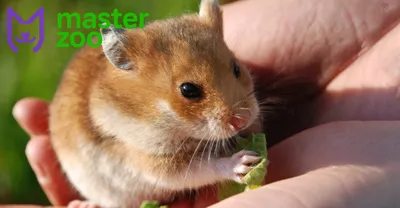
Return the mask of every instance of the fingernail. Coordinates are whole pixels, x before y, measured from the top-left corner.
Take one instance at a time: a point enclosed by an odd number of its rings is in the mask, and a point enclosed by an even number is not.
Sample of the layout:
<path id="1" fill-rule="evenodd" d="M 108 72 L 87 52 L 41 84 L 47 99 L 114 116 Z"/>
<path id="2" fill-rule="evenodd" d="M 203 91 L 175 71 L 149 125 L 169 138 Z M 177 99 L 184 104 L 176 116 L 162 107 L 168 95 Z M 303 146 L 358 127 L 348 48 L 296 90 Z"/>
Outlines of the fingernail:
<path id="1" fill-rule="evenodd" d="M 23 112 L 21 110 L 17 102 L 12 109 L 12 114 L 14 118 L 16 118 L 20 117 Z"/>
<path id="2" fill-rule="evenodd" d="M 17 122 L 17 123 L 21 124 L 20 121 L 20 120 L 24 115 L 25 112 L 18 106 L 14 106 L 14 108 L 12 110 L 12 115 Z"/>

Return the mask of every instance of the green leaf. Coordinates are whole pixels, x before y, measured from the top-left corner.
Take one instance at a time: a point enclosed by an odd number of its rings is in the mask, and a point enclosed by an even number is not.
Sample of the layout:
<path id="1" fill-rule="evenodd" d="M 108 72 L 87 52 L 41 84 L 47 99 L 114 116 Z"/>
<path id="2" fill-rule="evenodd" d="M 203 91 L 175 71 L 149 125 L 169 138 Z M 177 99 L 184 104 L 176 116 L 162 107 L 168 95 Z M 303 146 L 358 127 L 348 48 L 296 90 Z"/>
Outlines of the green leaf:
<path id="1" fill-rule="evenodd" d="M 236 137 L 238 145 L 237 147 L 237 151 L 244 150 L 250 150 L 258 153 L 262 159 L 256 166 L 255 168 L 246 175 L 244 177 L 245 184 L 240 184 L 233 181 L 229 181 L 222 183 L 218 184 L 218 199 L 222 200 L 237 194 L 251 190 L 261 187 L 265 177 L 266 173 L 267 164 L 268 164 L 267 156 L 266 139 L 265 134 L 253 134 L 248 138 Z M 157 202 L 151 201 L 146 201 L 142 203 L 141 208 L 167 208 L 167 206 L 160 206 Z"/>
<path id="2" fill-rule="evenodd" d="M 265 134 L 254 134 L 249 136 L 249 138 L 244 138 L 237 136 L 237 140 L 238 146 L 237 151 L 244 150 L 250 150 L 258 153 L 262 158 L 262 159 L 253 170 L 248 173 L 244 177 L 245 184 L 240 184 L 233 181 L 226 182 L 224 183 L 220 183 L 218 189 L 218 199 L 222 200 L 234 195 L 257 188 L 261 187 L 264 180 L 266 174 L 266 170 L 268 163 L 267 156 L 266 139 Z"/>
<path id="3" fill-rule="evenodd" d="M 158 202 L 156 201 L 145 201 L 141 204 L 140 208 L 167 208 L 167 206 L 160 206 Z"/>

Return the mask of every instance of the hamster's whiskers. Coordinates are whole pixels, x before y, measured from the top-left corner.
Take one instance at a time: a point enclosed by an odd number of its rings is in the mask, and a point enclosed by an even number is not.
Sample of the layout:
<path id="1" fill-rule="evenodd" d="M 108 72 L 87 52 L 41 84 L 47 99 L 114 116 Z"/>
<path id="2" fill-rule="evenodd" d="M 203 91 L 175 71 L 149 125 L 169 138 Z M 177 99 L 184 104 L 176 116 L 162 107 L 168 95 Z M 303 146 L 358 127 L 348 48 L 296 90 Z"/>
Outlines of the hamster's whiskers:
<path id="1" fill-rule="evenodd" d="M 201 145 L 202 141 L 203 143 L 204 138 L 204 136 L 197 145 L 197 146 L 192 156 L 188 166 L 185 174 L 184 181 L 186 181 L 190 168 L 194 158 L 197 153 L 198 150 Z"/>
<path id="2" fill-rule="evenodd" d="M 199 166 L 200 170 L 202 165 L 203 160 L 203 156 L 205 151 L 206 150 L 208 145 L 210 141 L 211 140 L 207 140 L 207 141 L 204 148 L 203 149 L 200 159 L 200 168 Z"/>
<path id="3" fill-rule="evenodd" d="M 189 137 L 187 137 L 177 149 L 174 153 L 173 155 L 169 161 L 169 163 L 173 163 L 176 156 L 182 148 L 186 142 L 191 138 Z M 165 166 L 161 168 L 163 168 L 163 170 L 160 175 L 157 179 L 155 183 L 155 185 L 157 185 L 160 179 L 161 181 L 168 170 L 168 168 L 169 167 Z"/>
<path id="4" fill-rule="evenodd" d="M 249 100 L 249 99 L 253 99 L 253 94 L 254 96 L 255 92 L 254 90 L 252 91 L 246 95 L 244 99 L 237 101 L 233 106 L 232 104 L 231 110 L 235 112 L 238 110 L 244 110 L 250 113 L 250 115 L 253 113 L 250 108 L 243 107 L 241 104 Z M 235 116 L 237 115 L 236 113 Z"/>
<path id="5" fill-rule="evenodd" d="M 252 113 L 252 112 L 250 108 L 240 107 L 241 108 L 237 108 L 237 109 L 246 111 L 250 113 L 251 115 Z"/>

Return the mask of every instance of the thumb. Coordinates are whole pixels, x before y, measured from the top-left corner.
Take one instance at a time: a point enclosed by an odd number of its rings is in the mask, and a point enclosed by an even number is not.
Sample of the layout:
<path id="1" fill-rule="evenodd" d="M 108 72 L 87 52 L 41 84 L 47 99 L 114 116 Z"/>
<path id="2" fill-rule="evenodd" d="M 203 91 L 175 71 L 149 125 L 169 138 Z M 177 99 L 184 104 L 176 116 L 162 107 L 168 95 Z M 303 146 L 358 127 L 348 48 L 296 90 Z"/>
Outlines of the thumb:
<path id="1" fill-rule="evenodd" d="M 339 122 L 323 125 L 300 133 L 271 148 L 269 152 L 269 159 L 271 163 L 267 177 L 271 181 L 276 181 L 258 189 L 229 198 L 212 207 L 220 208 L 232 206 L 239 207 L 297 207 L 301 208 L 306 207 L 333 207 L 337 208 L 346 207 L 365 208 L 372 207 L 400 207 L 400 181 L 396 179 L 400 178 L 400 152 L 398 151 L 400 144 L 398 137 L 400 133 L 400 121 L 372 121 L 370 122 Z"/>
<path id="2" fill-rule="evenodd" d="M 390 181 L 394 178 L 398 178 L 400 174 L 391 173 L 387 170 L 365 166 L 353 166 L 341 165 L 334 167 L 330 167 L 318 170 L 296 177 L 273 183 L 252 191 L 241 194 L 227 199 L 211 207 L 215 208 L 234 207 L 260 207 L 283 208 L 289 207 L 306 208 L 316 208 L 329 207 L 342 208 L 351 207 L 358 208 L 390 207 L 400 203 L 394 201 L 394 196 L 396 192 L 392 192 Z"/>

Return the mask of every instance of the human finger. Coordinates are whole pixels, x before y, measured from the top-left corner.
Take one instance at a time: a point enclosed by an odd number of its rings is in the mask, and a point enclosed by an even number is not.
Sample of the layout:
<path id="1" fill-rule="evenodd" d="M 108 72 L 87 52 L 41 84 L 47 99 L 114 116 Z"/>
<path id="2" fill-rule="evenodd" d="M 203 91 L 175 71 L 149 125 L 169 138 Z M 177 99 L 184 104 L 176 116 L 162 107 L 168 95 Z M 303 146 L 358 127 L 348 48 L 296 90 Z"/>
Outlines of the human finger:
<path id="1" fill-rule="evenodd" d="M 400 133 L 400 121 L 346 121 L 342 122 L 335 122 L 318 126 L 304 131 L 291 137 L 268 150 L 268 157 L 270 161 L 268 168 L 267 183 L 269 183 L 307 173 L 309 171 L 330 166 L 343 165 L 361 165 L 381 167 L 396 165 L 400 163 L 400 153 L 398 150 L 400 147 L 400 140 L 397 138 Z"/>
<path id="2" fill-rule="evenodd" d="M 13 109 L 13 115 L 21 127 L 31 136 L 39 135 L 43 135 L 48 133 L 48 104 L 41 100 L 34 98 L 24 98 L 16 103 Z"/>
<path id="3" fill-rule="evenodd" d="M 224 30 L 225 41 L 239 59 L 257 68 L 273 70 L 281 74 L 292 74 L 299 78 L 306 78 L 318 85 L 324 86 L 336 75 L 341 71 L 346 63 L 357 56 L 359 52 L 370 47 L 385 34 L 386 30 L 396 22 L 400 20 L 400 2 L 396 0 L 384 0 L 380 1 L 370 0 L 355 0 L 343 1 L 337 0 L 327 1 L 309 0 L 305 1 L 299 0 L 283 0 L 279 1 L 263 0 L 240 1 L 223 6 Z"/>
<path id="4" fill-rule="evenodd" d="M 26 149 L 26 153 L 29 162 L 36 175 L 37 179 L 43 190 L 47 196 L 52 205 L 67 205 L 71 201 L 76 199 L 80 199 L 79 194 L 72 187 L 63 173 L 60 167 L 54 151 L 51 145 L 49 136 L 37 136 L 36 138 L 32 138 L 28 143 Z"/>
<path id="5" fill-rule="evenodd" d="M 399 171 L 391 171 L 387 169 L 367 166 L 354 166 L 338 165 L 338 166 L 320 169 L 292 178 L 273 183 L 252 191 L 243 193 L 211 206 L 216 208 L 223 207 L 266 207 L 281 208 L 288 207 L 309 208 L 330 207 L 341 208 L 352 207 L 356 208 L 395 207 L 399 206 L 398 193 L 400 185 L 398 182 L 390 182 L 395 178 L 400 176 Z"/>
<path id="6" fill-rule="evenodd" d="M 313 110 L 315 112 L 313 125 L 342 120 L 400 120 L 400 75 L 399 71 L 400 67 L 400 42 L 398 41 L 400 36 L 400 23 L 383 38 L 373 47 L 330 83 L 323 94 L 314 105 Z"/>
<path id="7" fill-rule="evenodd" d="M 268 146 L 273 146 L 288 137 L 312 126 L 315 112 L 315 108 L 310 101 L 323 91 L 324 87 L 347 67 L 359 54 L 373 46 L 400 18 L 400 1 L 394 0 L 351 0 L 347 1 L 335 0 L 330 1 L 308 0 L 283 0 L 279 1 L 263 0 L 250 0 L 233 3 L 223 6 L 224 36 L 228 46 L 240 60 L 250 67 L 256 80 L 256 93 L 263 111 L 264 123 L 264 131 L 268 132 L 269 138 Z M 326 109 L 337 108 L 330 106 Z"/>
<path id="8" fill-rule="evenodd" d="M 273 147 L 269 151 L 270 164 L 267 177 L 268 185 L 250 192 L 238 195 L 219 203 L 215 207 L 226 207 L 234 205 L 240 207 L 252 207 L 262 205 L 268 207 L 390 207 L 396 207 L 400 205 L 400 181 L 394 179 L 400 177 L 400 154 L 398 150 L 400 143 L 398 136 L 400 132 L 400 121 L 386 122 L 341 122 L 323 125 L 303 132 Z"/>

